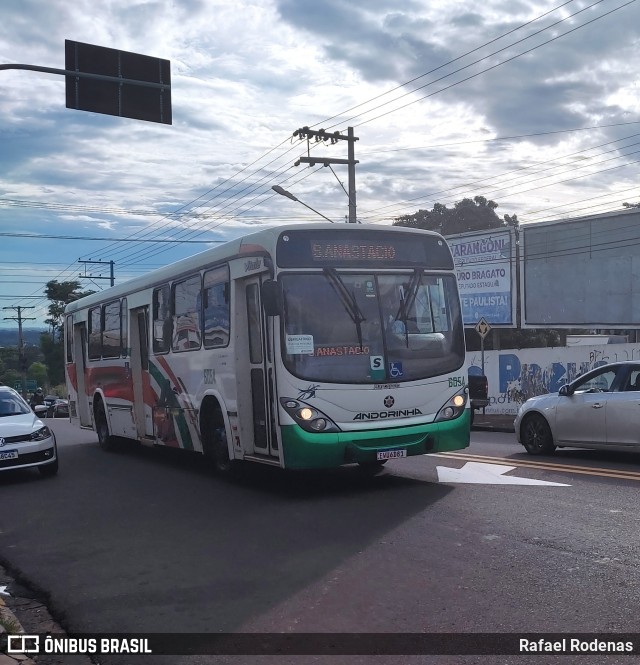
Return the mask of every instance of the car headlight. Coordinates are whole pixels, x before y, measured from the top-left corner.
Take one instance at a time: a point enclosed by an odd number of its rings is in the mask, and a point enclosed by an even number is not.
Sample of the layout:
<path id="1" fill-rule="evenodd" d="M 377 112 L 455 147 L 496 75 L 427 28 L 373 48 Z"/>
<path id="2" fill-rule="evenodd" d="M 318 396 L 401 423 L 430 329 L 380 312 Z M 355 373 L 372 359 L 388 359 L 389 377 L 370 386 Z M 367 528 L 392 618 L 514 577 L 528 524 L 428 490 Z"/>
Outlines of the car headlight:
<path id="1" fill-rule="evenodd" d="M 38 430 L 33 432 L 31 435 L 31 441 L 40 441 L 45 440 L 52 437 L 52 432 L 46 425 Z"/>
<path id="2" fill-rule="evenodd" d="M 315 408 L 298 400 L 287 398 L 280 398 L 281 404 L 291 418 L 304 430 L 310 432 L 321 433 L 336 432 L 341 431 L 339 427 L 323 413 Z"/>
<path id="3" fill-rule="evenodd" d="M 468 389 L 465 387 L 458 392 L 447 401 L 441 408 L 436 415 L 434 422 L 451 420 L 458 417 L 464 412 L 468 399 Z"/>

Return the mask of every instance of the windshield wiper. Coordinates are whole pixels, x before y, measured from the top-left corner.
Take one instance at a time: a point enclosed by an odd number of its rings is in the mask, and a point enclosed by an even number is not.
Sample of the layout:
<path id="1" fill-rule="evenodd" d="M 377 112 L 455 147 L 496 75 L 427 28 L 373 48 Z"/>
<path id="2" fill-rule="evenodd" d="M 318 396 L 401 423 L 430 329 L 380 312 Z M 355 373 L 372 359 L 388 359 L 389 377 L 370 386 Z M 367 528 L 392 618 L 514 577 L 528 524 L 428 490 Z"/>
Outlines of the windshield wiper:
<path id="1" fill-rule="evenodd" d="M 415 269 L 405 292 L 403 293 L 395 320 L 399 320 L 404 324 L 405 340 L 407 348 L 409 347 L 408 318 L 409 313 L 415 301 L 421 281 L 422 274 L 420 270 Z"/>
<path id="2" fill-rule="evenodd" d="M 338 295 L 340 300 L 349 316 L 355 325 L 360 349 L 363 348 L 361 323 L 366 320 L 362 312 L 357 303 L 356 298 L 354 293 L 349 291 L 340 276 L 334 268 L 324 268 L 323 271 L 325 275 L 329 280 L 332 286 Z"/>

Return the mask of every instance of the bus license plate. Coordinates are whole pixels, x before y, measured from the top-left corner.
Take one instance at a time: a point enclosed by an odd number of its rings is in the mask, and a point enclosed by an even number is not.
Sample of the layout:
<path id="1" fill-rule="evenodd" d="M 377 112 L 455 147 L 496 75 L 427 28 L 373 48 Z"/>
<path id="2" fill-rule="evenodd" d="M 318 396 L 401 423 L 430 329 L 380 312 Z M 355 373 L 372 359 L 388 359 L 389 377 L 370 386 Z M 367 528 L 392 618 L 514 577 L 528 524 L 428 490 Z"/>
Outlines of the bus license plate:
<path id="1" fill-rule="evenodd" d="M 0 452 L 0 460 L 17 459 L 18 457 L 18 451 L 16 450 L 12 450 L 8 451 L 4 451 Z"/>
<path id="2" fill-rule="evenodd" d="M 402 449 L 398 450 L 393 450 L 377 451 L 377 460 L 385 460 L 397 458 L 402 458 L 407 457 L 407 453 L 406 449 Z"/>

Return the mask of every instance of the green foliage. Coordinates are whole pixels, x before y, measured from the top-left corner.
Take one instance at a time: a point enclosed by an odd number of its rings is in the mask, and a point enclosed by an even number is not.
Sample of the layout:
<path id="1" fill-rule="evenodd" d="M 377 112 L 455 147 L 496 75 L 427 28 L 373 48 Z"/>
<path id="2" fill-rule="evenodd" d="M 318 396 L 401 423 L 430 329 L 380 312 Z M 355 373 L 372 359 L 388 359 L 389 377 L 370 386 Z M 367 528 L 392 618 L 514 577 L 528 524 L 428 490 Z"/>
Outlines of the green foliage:
<path id="1" fill-rule="evenodd" d="M 27 378 L 36 380 L 37 384 L 40 386 L 44 386 L 49 383 L 48 378 L 48 370 L 47 366 L 43 363 L 39 362 L 34 362 L 28 369 L 27 374 Z"/>
<path id="2" fill-rule="evenodd" d="M 61 383 L 65 381 L 64 368 L 63 343 L 62 339 L 55 340 L 52 334 L 46 333 L 42 333 L 40 339 L 40 347 L 45 359 L 45 363 L 47 368 L 48 384 L 53 385 Z"/>
<path id="3" fill-rule="evenodd" d="M 20 372 L 15 369 L 8 369 L 3 372 L 2 377 L 2 383 L 12 387 L 21 380 L 22 377 Z"/>
<path id="4" fill-rule="evenodd" d="M 476 196 L 472 199 L 466 198 L 454 204 L 454 208 L 449 208 L 445 205 L 436 203 L 431 210 L 420 210 L 414 214 L 400 216 L 394 221 L 394 225 L 437 231 L 445 236 L 503 227 L 505 223 L 495 212 L 498 204 L 481 196 Z"/>
<path id="5" fill-rule="evenodd" d="M 63 337 L 64 309 L 67 304 L 95 292 L 93 291 L 80 291 L 80 282 L 76 280 L 61 282 L 53 279 L 46 284 L 45 295 L 51 302 L 48 308 L 49 318 L 44 321 L 50 326 L 50 332 L 40 335 L 40 347 L 44 356 L 48 371 L 48 384 L 59 384 L 65 381 L 64 368 Z"/>
<path id="6" fill-rule="evenodd" d="M 63 334 L 63 319 L 64 309 L 67 304 L 87 295 L 95 292 L 93 291 L 80 291 L 80 282 L 76 280 L 61 282 L 54 280 L 50 280 L 45 287 L 45 295 L 52 303 L 48 306 L 49 318 L 44 321 L 51 327 L 51 332 L 54 338 L 61 341 Z"/>

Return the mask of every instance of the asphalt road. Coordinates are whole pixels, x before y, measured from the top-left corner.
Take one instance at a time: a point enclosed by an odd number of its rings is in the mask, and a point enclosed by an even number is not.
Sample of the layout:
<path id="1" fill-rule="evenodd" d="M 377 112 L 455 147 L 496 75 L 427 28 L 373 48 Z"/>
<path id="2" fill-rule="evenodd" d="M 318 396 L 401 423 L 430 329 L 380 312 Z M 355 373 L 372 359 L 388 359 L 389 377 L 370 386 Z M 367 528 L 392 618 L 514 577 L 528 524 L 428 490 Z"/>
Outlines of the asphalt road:
<path id="1" fill-rule="evenodd" d="M 411 458 L 389 462 L 383 474 L 372 478 L 351 467 L 330 472 L 289 474 L 261 468 L 234 484 L 211 475 L 198 459 L 163 450 L 131 449 L 111 454 L 100 450 L 93 435 L 60 420 L 48 420 L 58 436 L 61 469 L 57 478 L 41 480 L 36 472 L 1 473 L 0 550 L 3 561 L 49 598 L 49 606 L 57 620 L 69 631 L 138 633 L 287 632 L 370 633 L 474 632 L 505 633 L 560 632 L 594 633 L 635 632 L 640 611 L 637 500 L 640 478 L 638 457 L 569 451 L 541 460 L 526 456 L 512 434 L 473 432 L 471 447 L 461 456 Z M 348 662 L 328 657 L 129 657 L 107 656 L 99 663 L 259 663 Z M 375 656 L 377 663 L 525 663 L 528 657 L 425 657 Z M 493 464 L 487 482 L 462 472 L 457 481 L 441 482 L 441 467 L 460 469 L 481 465 L 489 457 Z M 562 663 L 630 662 L 628 657 L 570 656 L 555 658 Z M 495 484 L 490 475 L 558 483 L 558 485 Z M 348 663 L 371 663 L 371 656 L 353 656 Z M 532 656 L 531 662 L 554 662 L 553 657 Z"/>

